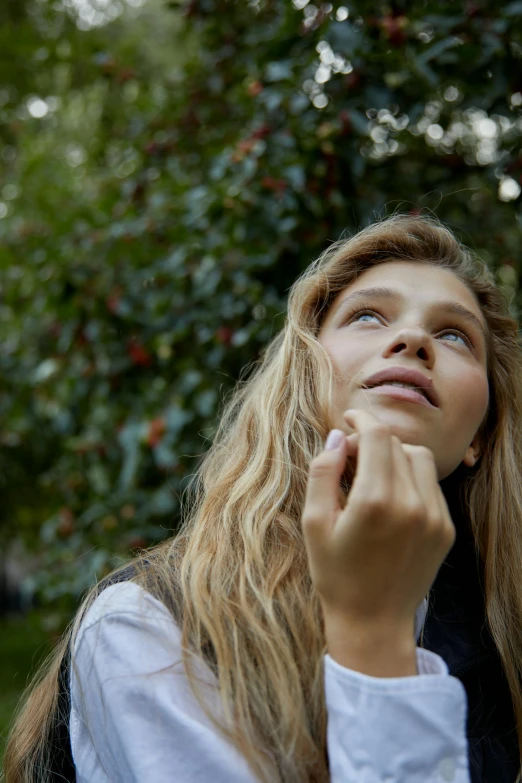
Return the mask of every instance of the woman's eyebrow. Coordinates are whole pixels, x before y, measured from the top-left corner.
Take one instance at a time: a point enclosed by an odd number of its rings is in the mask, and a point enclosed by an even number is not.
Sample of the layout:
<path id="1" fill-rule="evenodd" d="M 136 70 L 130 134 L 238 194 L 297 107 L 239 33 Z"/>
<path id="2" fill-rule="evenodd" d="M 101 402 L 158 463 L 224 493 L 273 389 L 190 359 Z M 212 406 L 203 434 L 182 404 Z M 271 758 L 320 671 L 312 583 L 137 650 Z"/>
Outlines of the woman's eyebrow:
<path id="1" fill-rule="evenodd" d="M 369 288 L 361 289 L 348 295 L 340 302 L 335 311 L 336 316 L 342 313 L 358 301 L 365 300 L 369 298 L 376 299 L 382 299 L 386 298 L 404 301 L 404 295 L 397 291 L 386 287 L 371 287 Z M 482 323 L 478 317 L 463 305 L 455 301 L 443 300 L 435 301 L 429 306 L 433 309 L 439 309 L 460 316 L 465 319 L 479 330 L 483 337 L 486 338 L 486 331 Z"/>

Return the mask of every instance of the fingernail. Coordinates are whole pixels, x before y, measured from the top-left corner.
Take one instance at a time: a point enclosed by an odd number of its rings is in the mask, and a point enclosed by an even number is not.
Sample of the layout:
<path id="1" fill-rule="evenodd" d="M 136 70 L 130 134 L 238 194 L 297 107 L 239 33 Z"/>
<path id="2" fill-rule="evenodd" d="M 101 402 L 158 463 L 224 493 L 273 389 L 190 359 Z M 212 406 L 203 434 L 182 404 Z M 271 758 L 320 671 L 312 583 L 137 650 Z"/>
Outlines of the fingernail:
<path id="1" fill-rule="evenodd" d="M 344 435 L 343 431 L 336 429 L 330 431 L 325 444 L 325 450 L 333 450 L 339 447 L 343 441 Z"/>

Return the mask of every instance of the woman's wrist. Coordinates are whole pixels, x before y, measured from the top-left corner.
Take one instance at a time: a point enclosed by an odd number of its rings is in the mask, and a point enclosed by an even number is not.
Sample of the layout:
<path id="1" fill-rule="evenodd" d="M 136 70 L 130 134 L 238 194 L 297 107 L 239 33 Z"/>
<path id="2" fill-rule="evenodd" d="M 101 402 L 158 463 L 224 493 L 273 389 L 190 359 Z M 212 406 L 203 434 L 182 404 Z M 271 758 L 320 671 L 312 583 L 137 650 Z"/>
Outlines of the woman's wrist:
<path id="1" fill-rule="evenodd" d="M 328 653 L 333 660 L 346 668 L 374 677 L 395 677 L 412 676 L 417 675 L 416 644 L 412 627 L 401 629 L 394 626 L 390 627 L 384 623 L 378 624 L 348 622 L 344 619 L 325 617 L 325 634 Z"/>

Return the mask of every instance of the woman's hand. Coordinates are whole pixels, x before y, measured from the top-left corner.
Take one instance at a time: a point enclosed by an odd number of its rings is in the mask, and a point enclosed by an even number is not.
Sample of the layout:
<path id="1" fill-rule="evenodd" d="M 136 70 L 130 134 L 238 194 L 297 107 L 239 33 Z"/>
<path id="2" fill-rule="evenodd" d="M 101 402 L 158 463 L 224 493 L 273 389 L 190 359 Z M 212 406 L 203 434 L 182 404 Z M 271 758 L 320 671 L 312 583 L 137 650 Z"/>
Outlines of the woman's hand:
<path id="1" fill-rule="evenodd" d="M 346 420 L 356 432 L 347 437 L 339 431 L 340 442 L 337 448 L 324 451 L 311 462 L 302 522 L 312 578 L 323 606 L 327 644 L 335 646 L 343 660 L 359 651 L 363 656 L 381 640 L 388 648 L 395 642 L 403 651 L 410 669 L 415 649 L 413 630 L 415 611 L 432 584 L 440 566 L 455 540 L 455 529 L 444 497 L 439 485 L 433 454 L 428 448 L 403 444 L 388 427 L 367 411 L 355 410 L 344 413 Z M 345 507 L 341 507 L 339 500 L 339 484 L 350 454 L 357 459 L 355 474 Z"/>

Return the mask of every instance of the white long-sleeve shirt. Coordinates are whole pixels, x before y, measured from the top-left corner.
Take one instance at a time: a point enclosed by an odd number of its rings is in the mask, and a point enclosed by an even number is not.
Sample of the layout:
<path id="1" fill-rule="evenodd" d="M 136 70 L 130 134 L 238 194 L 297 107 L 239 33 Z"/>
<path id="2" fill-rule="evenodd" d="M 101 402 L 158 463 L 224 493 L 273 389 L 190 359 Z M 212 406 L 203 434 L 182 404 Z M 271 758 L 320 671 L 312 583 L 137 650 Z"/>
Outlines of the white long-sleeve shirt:
<path id="1" fill-rule="evenodd" d="M 253 783 L 257 781 L 244 758 L 215 728 L 193 695 L 181 665 L 180 629 L 164 605 L 141 587 L 130 581 L 108 586 L 88 610 L 75 641 L 72 658 L 70 736 L 78 783 Z M 461 681 L 449 675 L 445 662 L 436 654 L 417 647 L 417 676 L 377 678 L 347 669 L 326 655 L 324 659 L 325 694 L 328 719 L 327 741 L 332 783 L 469 783 L 466 726 L 467 700 Z M 208 703 L 219 712 L 215 676 L 204 662 L 197 659 L 197 670 L 208 688 Z M 418 615 L 415 629 L 417 634 L 424 617 Z"/>

